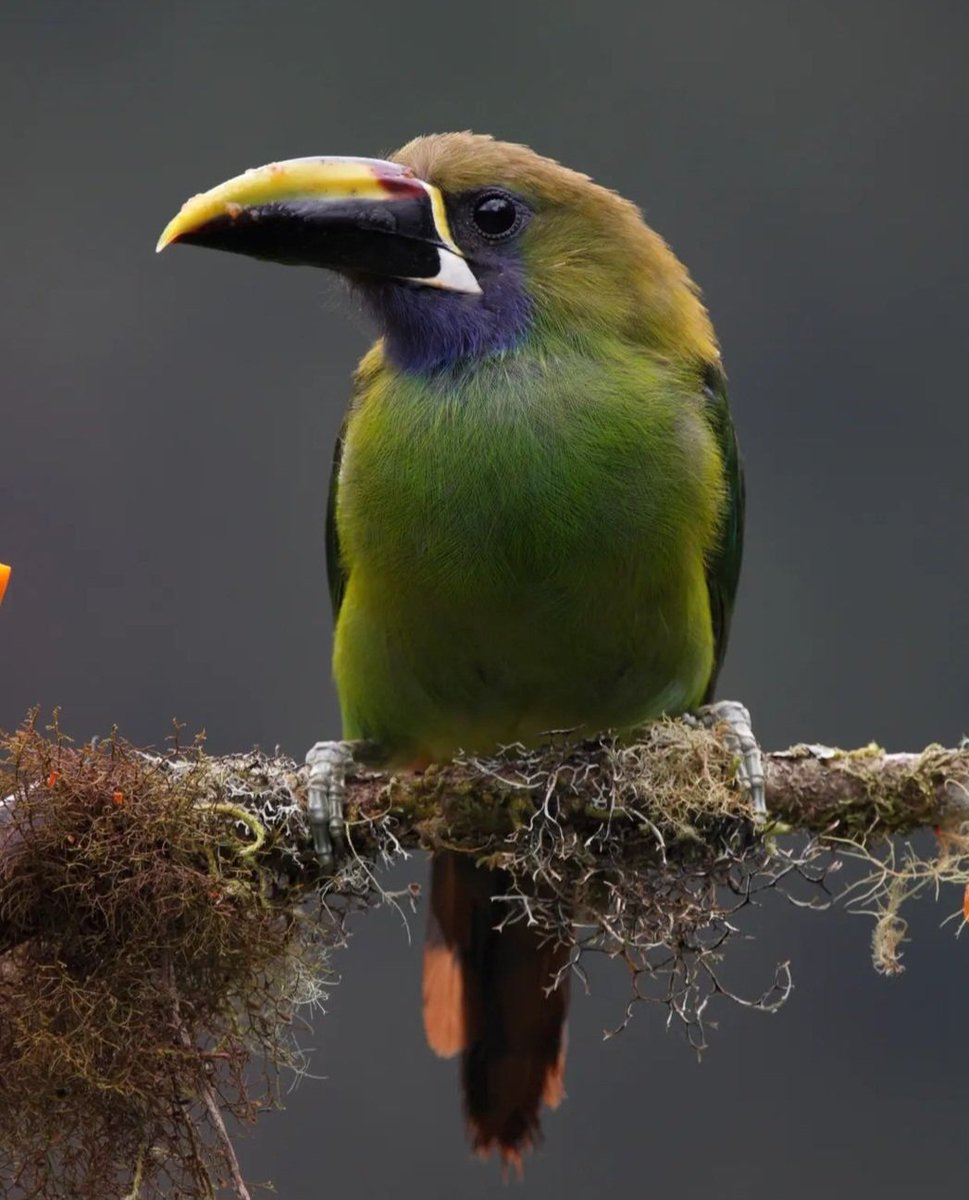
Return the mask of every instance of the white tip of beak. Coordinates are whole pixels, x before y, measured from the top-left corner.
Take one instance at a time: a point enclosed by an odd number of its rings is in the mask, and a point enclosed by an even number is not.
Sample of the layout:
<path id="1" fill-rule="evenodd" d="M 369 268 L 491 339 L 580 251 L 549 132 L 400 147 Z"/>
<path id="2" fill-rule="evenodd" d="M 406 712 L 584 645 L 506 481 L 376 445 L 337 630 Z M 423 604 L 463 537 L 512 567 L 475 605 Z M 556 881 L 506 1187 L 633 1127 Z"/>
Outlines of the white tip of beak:
<path id="1" fill-rule="evenodd" d="M 415 279 L 409 281 L 423 285 L 473 295 L 480 295 L 482 291 L 481 287 L 465 259 L 442 247 L 438 247 L 440 269 L 435 277 Z"/>

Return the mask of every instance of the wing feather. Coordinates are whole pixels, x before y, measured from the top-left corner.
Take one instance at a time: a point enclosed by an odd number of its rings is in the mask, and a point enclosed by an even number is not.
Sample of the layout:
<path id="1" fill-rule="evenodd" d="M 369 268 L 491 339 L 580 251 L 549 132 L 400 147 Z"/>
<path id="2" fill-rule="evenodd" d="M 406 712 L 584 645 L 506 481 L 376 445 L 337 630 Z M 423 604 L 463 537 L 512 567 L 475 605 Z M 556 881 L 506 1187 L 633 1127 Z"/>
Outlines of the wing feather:
<path id="1" fill-rule="evenodd" d="M 731 417 L 724 373 L 718 364 L 709 364 L 704 371 L 703 384 L 706 417 L 716 437 L 722 458 L 727 497 L 717 546 L 708 559 L 706 574 L 714 636 L 714 663 L 704 700 L 708 703 L 713 697 L 716 681 L 725 656 L 733 607 L 739 579 L 743 548 L 745 489 L 743 466 Z"/>

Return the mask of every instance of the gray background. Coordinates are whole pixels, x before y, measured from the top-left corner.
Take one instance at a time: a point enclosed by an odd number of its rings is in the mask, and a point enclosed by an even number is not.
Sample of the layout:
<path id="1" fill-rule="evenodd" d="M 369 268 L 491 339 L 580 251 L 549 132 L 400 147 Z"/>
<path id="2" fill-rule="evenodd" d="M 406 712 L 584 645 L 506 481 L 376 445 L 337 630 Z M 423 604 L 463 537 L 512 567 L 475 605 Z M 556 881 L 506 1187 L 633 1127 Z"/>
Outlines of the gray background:
<path id="1" fill-rule="evenodd" d="M 207 732 L 212 751 L 279 743 L 295 754 L 336 729 L 321 535 L 329 459 L 352 367 L 368 340 L 322 275 L 184 249 L 154 258 L 157 233 L 187 195 L 255 163 L 308 153 L 382 154 L 419 132 L 468 127 L 527 142 L 637 199 L 702 282 L 723 343 L 749 475 L 748 556 L 723 693 L 746 698 L 767 746 L 804 739 L 917 747 L 967 730 L 966 222 L 967 10 L 964 2 L 522 3 L 5 3 L 0 11 L 0 363 L 0 555 L 16 572 L 0 617 L 0 726 L 12 727 L 32 702 L 63 705 L 65 728 L 81 737 L 117 724 L 135 742 L 161 742 L 173 716 Z M 765 906 L 734 959 L 738 979 L 754 989 L 790 956 L 798 988 L 783 1013 L 769 1018 L 721 1006 L 712 1048 L 700 1065 L 656 1011 L 642 1011 L 626 1034 L 603 1045 L 599 1033 L 621 1013 L 622 971 L 596 972 L 594 994 L 574 1002 L 567 1103 L 546 1121 L 546 1145 L 527 1167 L 527 1195 L 668 1194 L 691 1197 L 942 1196 L 963 1190 L 969 1166 L 965 1119 L 967 946 L 937 926 L 959 897 L 915 911 L 907 974 L 889 981 L 871 971 L 866 920 Z M 418 1015 L 419 953 L 387 911 L 362 920 L 312 1044 L 314 1073 L 242 1145 L 253 1178 L 273 1177 L 283 1196 L 499 1196 L 499 1173 L 467 1157 L 452 1065 L 436 1062 L 423 1047 Z M 412 860 L 398 878 L 422 878 L 424 864 Z"/>

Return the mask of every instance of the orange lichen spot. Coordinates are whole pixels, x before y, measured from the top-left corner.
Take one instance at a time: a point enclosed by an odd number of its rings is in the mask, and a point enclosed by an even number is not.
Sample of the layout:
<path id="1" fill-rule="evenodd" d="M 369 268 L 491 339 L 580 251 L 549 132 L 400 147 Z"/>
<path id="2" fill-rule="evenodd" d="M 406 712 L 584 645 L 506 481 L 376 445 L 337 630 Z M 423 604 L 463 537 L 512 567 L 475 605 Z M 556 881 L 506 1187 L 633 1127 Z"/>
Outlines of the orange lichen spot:
<path id="1" fill-rule="evenodd" d="M 112 793 L 112 803 L 117 807 L 123 806 L 125 799 L 123 791 L 117 790 Z"/>
<path id="2" fill-rule="evenodd" d="M 969 923 L 969 884 L 967 884 L 964 891 L 963 906 L 963 917 L 966 922 Z"/>
<path id="3" fill-rule="evenodd" d="M 2 603 L 3 599 L 11 573 L 11 568 L 8 564 L 0 563 L 0 603 Z"/>
<path id="4" fill-rule="evenodd" d="M 226 212 L 230 219 L 235 220 L 242 214 L 242 207 L 240 204 L 233 202 L 228 202 L 225 207 Z"/>
<path id="5" fill-rule="evenodd" d="M 60 777 L 60 773 L 56 770 L 52 770 L 47 777 L 47 786 L 52 787 L 56 784 Z"/>

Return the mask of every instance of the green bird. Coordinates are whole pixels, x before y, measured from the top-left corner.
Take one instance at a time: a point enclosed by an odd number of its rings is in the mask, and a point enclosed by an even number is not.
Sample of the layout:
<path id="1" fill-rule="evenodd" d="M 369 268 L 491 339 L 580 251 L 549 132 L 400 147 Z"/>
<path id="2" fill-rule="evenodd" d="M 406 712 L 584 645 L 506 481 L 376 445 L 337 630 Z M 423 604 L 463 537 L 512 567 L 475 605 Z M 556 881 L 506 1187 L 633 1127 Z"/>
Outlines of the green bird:
<path id="1" fill-rule="evenodd" d="M 163 234 L 158 249 L 177 241 L 338 271 L 374 318 L 381 336 L 360 364 L 334 464 L 326 546 L 336 630 L 333 665 L 346 739 L 389 766 L 411 768 L 516 742 L 535 746 L 549 730 L 622 731 L 709 704 L 725 650 L 741 561 L 744 496 L 742 473 L 715 332 L 689 273 L 630 201 L 528 148 L 466 132 L 416 138 L 387 161 L 328 157 L 290 160 L 247 172 L 188 202 Z M 435 855 L 424 976 L 424 1025 L 434 1051 L 461 1055 L 466 1114 L 474 1148 L 516 1164 L 538 1137 L 541 1104 L 556 1105 L 563 1094 L 567 984 L 547 990 L 567 961 L 563 948 L 540 944 L 523 922 L 497 930 L 502 879 L 456 854 Z M 314 815 L 320 853 L 331 854 L 328 828 L 338 835 L 342 751 L 321 743 Z M 757 808 L 762 807 L 762 782 L 746 710 L 727 702 L 712 711 L 734 725 Z"/>

